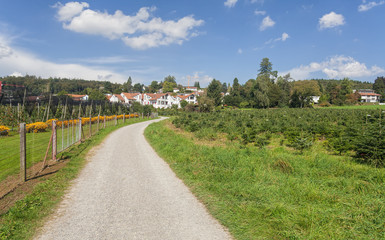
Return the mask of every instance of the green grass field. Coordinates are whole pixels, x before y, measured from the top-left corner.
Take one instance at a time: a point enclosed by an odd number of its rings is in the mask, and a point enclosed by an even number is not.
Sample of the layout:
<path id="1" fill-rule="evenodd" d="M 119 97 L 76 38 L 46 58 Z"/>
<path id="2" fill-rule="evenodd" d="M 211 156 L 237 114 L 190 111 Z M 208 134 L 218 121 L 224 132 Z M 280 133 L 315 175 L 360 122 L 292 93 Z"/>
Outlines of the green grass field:
<path id="1" fill-rule="evenodd" d="M 8 176 L 16 174 L 20 171 L 20 136 L 17 134 L 13 134 L 10 136 L 0 137 L 0 182 L 7 178 Z M 39 162 L 44 160 L 50 138 L 52 131 L 46 131 L 48 132 L 36 133 L 27 133 L 27 166 L 28 168 Z M 62 150 L 62 146 L 66 147 L 66 144 L 71 141 L 68 136 L 68 130 L 64 130 L 64 138 L 62 138 L 63 134 L 61 128 L 57 128 L 57 147 L 58 151 Z M 85 137 L 89 137 L 89 124 L 82 127 Z M 130 118 L 132 119 L 126 119 L 126 124 L 131 124 L 138 121 L 138 119 Z M 110 127 L 114 126 L 114 121 L 109 121 L 106 126 Z M 92 129 L 92 133 L 95 134 L 97 129 L 95 124 L 93 124 Z M 123 120 L 119 120 L 118 122 L 119 126 L 123 124 Z M 48 157 L 50 158 L 52 154 L 50 149 L 48 153 Z M 99 128 L 103 128 L 103 123 L 101 123 Z M 72 132 L 69 135 L 72 139 Z M 64 144 L 61 143 L 64 139 Z"/>
<path id="2" fill-rule="evenodd" d="M 373 109 L 371 110 L 380 109 L 384 109 L 385 111 L 385 105 L 371 105 L 363 104 L 365 105 L 361 105 L 345 106 L 334 106 L 328 107 L 326 108 L 337 109 Z"/>
<path id="3" fill-rule="evenodd" d="M 194 143 L 193 138 L 178 134 L 166 127 L 164 122 L 149 125 L 145 132 L 146 137 L 160 155 L 208 208 L 211 214 L 227 227 L 236 239 L 385 239 L 385 170 L 356 163 L 348 156 L 336 156 L 327 154 L 322 148 L 316 145 L 300 154 L 283 146 L 271 148 L 242 147 L 229 145 L 219 146 L 208 146 Z"/>

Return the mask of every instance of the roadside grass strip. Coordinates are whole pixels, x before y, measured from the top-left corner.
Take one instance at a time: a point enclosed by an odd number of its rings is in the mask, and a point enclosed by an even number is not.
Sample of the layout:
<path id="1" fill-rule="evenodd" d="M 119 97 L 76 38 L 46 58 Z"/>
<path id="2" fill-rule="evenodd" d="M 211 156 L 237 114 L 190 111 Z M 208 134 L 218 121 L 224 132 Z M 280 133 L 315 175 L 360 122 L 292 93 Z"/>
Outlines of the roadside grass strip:
<path id="1" fill-rule="evenodd" d="M 93 136 L 80 144 L 73 146 L 60 154 L 58 158 L 62 156 L 70 159 L 64 168 L 61 169 L 51 177 L 43 182 L 36 185 L 31 194 L 27 195 L 24 199 L 20 200 L 4 214 L 0 215 L 0 239 L 31 239 L 34 235 L 37 228 L 43 226 L 45 217 L 52 213 L 64 194 L 66 189 L 69 187 L 71 180 L 75 179 L 85 164 L 87 153 L 95 146 L 99 144 L 112 132 L 121 127 L 140 122 L 147 121 L 147 119 L 142 119 L 137 118 L 128 120 L 124 125 L 111 126 L 101 130 Z"/>
<path id="2" fill-rule="evenodd" d="M 192 137 L 176 133 L 168 127 L 166 120 L 150 125 L 145 131 L 145 135 L 158 154 L 165 159 L 177 175 L 207 207 L 211 214 L 227 227 L 236 239 L 385 239 L 385 169 L 372 167 L 356 163 L 348 156 L 340 156 L 330 155 L 316 147 L 305 151 L 301 154 L 281 146 L 270 149 L 266 147 L 260 148 L 249 146 L 243 148 L 227 146 L 207 146 L 194 143 Z"/>

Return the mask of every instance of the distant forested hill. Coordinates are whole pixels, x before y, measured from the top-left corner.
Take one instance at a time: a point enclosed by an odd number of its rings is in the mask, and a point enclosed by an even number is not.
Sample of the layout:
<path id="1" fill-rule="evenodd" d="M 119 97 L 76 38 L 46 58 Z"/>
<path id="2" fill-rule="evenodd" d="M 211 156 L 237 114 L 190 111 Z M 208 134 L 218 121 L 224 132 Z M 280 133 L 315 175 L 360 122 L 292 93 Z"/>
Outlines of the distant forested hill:
<path id="1" fill-rule="evenodd" d="M 3 84 L 23 85 L 26 87 L 28 95 L 36 96 L 40 95 L 44 93 L 51 93 L 56 94 L 62 91 L 75 94 L 85 94 L 87 90 L 93 89 L 102 90 L 107 93 L 118 93 L 122 92 L 123 84 L 113 83 L 106 81 L 85 80 L 77 79 L 55 78 L 44 79 L 39 77 L 26 75 L 22 77 L 12 77 L 14 76 L 1 77 L 0 80 Z"/>

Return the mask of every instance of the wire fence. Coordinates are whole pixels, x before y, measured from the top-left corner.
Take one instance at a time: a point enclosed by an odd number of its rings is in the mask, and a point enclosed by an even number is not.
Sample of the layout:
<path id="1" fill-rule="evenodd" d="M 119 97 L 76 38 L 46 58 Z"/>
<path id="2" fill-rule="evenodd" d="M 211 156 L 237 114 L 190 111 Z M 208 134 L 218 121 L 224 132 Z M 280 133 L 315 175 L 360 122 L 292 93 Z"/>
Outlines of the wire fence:
<path id="1" fill-rule="evenodd" d="M 9 131 L 7 136 L 0 136 L 0 197 L 8 190 L 12 191 L 12 184 L 16 185 L 23 181 L 34 178 L 39 176 L 46 167 L 57 163 L 57 156 L 72 146 L 79 143 L 84 140 L 89 138 L 98 133 L 102 129 L 114 126 L 127 124 L 134 121 L 132 119 L 157 117 L 157 113 L 145 116 L 137 114 L 122 115 L 102 116 L 76 119 L 63 121 L 51 120 L 44 129 L 43 124 L 36 123 L 32 126 L 29 124 L 25 125 L 24 133 L 20 132 L 23 124 L 21 124 L 18 130 Z M 25 160 L 23 160 L 23 155 L 25 151 Z M 25 139 L 23 144 L 23 135 Z M 22 161 L 25 161 L 23 165 Z"/>

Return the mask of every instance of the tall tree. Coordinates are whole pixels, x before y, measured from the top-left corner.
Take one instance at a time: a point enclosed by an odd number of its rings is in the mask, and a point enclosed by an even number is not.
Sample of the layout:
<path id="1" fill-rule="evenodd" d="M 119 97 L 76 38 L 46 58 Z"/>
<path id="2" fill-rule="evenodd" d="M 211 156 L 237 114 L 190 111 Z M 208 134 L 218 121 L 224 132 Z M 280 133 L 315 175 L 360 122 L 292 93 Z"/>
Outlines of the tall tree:
<path id="1" fill-rule="evenodd" d="M 197 81 L 194 83 L 194 87 L 198 87 L 196 88 L 199 89 L 201 88 L 200 85 L 199 81 Z"/>
<path id="2" fill-rule="evenodd" d="M 133 90 L 134 92 L 138 92 L 142 93 L 143 91 L 143 89 L 144 85 L 139 83 L 137 83 L 133 86 Z"/>
<path id="3" fill-rule="evenodd" d="M 224 82 L 222 85 L 222 91 L 223 93 L 227 93 L 227 88 L 228 90 L 227 86 L 226 82 L 225 84 Z"/>
<path id="4" fill-rule="evenodd" d="M 123 91 L 127 92 L 131 92 L 133 89 L 132 82 L 132 78 L 129 76 L 128 80 L 124 83 L 123 84 Z"/>
<path id="5" fill-rule="evenodd" d="M 294 82 L 293 91 L 293 93 L 291 97 L 291 101 L 294 102 L 299 102 L 299 106 L 294 106 L 291 104 L 294 107 L 304 107 L 308 106 L 311 102 L 312 98 L 312 96 L 320 96 L 320 91 L 319 86 L 317 81 L 313 80 L 303 80 L 305 81 L 300 81 Z M 298 98 L 299 99 L 294 99 L 294 98 Z"/>
<path id="6" fill-rule="evenodd" d="M 222 105 L 221 104 L 222 97 L 221 93 L 222 89 L 222 85 L 219 80 L 213 79 L 210 83 L 207 88 L 207 97 L 213 100 L 215 105 L 216 106 Z"/>
<path id="7" fill-rule="evenodd" d="M 270 58 L 263 58 L 260 64 L 260 67 L 258 75 L 259 76 L 265 75 L 269 77 L 272 81 L 276 78 L 277 78 L 277 71 L 273 71 L 272 68 L 272 64 L 269 59 Z"/>
<path id="8" fill-rule="evenodd" d="M 170 75 L 164 78 L 164 82 L 169 82 L 177 84 L 176 83 L 176 78 L 173 76 Z"/>
<path id="9" fill-rule="evenodd" d="M 173 92 L 173 88 L 176 88 L 177 86 L 178 85 L 174 82 L 165 81 L 163 84 L 163 91 L 164 93 L 169 92 Z"/>
<path id="10" fill-rule="evenodd" d="M 373 85 L 373 90 L 375 90 L 375 92 L 382 95 L 382 98 L 385 98 L 385 77 L 377 77 Z"/>

